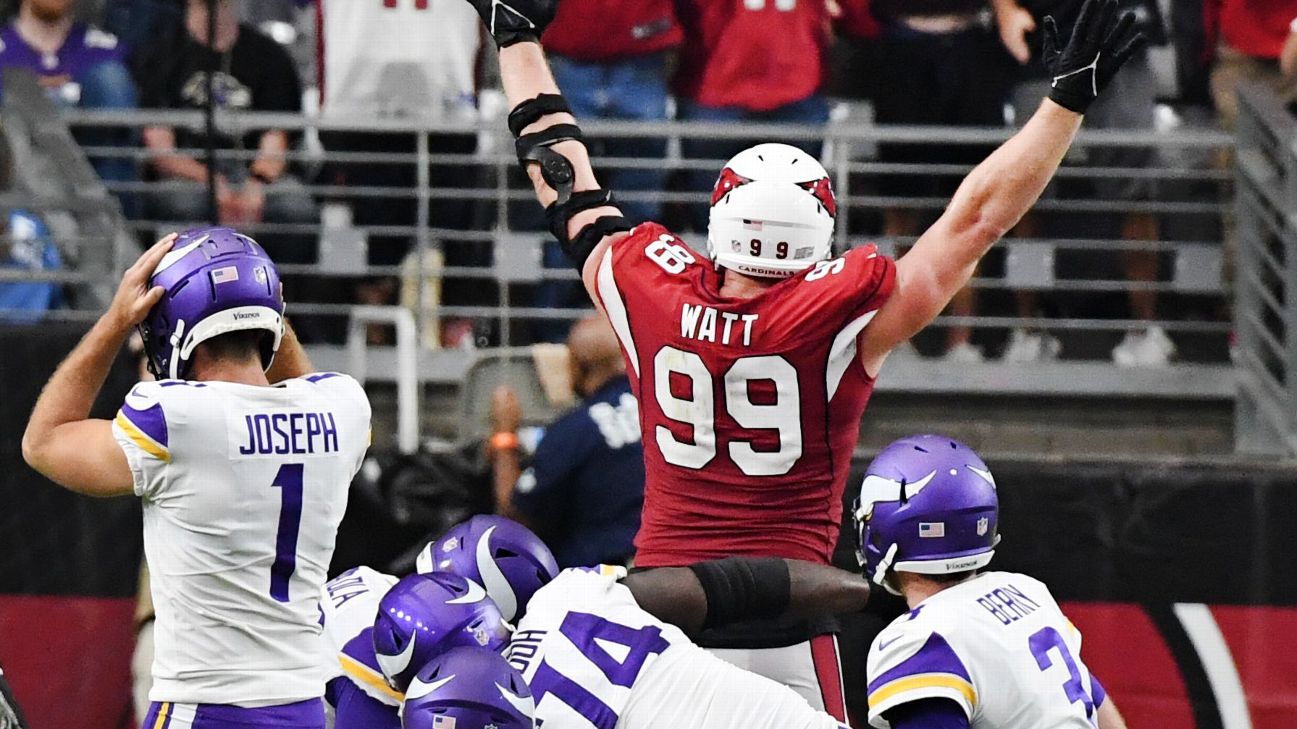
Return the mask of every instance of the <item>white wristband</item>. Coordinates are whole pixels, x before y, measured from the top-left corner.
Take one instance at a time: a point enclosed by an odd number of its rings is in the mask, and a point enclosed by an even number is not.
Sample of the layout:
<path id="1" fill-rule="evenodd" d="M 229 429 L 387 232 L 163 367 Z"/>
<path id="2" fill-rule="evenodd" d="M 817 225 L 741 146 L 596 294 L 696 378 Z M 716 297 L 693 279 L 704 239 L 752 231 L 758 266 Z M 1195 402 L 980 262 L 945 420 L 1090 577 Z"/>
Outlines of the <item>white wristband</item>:
<path id="1" fill-rule="evenodd" d="M 1297 17 L 1295 17 L 1290 23 L 1289 29 L 1290 33 L 1297 33 Z"/>

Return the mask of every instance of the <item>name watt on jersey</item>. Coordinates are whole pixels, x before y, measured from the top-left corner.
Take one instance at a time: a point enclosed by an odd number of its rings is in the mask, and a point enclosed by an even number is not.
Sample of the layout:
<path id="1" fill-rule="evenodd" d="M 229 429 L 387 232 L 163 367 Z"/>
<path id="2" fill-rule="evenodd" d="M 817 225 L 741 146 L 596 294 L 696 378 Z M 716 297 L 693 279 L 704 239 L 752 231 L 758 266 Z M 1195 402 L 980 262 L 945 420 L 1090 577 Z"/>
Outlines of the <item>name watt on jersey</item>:
<path id="1" fill-rule="evenodd" d="M 733 343 L 737 344 L 741 335 L 743 347 L 751 347 L 753 326 L 759 318 L 759 314 L 740 314 L 722 311 L 703 305 L 694 306 L 686 303 L 682 306 L 681 319 L 681 337 L 702 341 L 730 345 L 733 336 Z"/>

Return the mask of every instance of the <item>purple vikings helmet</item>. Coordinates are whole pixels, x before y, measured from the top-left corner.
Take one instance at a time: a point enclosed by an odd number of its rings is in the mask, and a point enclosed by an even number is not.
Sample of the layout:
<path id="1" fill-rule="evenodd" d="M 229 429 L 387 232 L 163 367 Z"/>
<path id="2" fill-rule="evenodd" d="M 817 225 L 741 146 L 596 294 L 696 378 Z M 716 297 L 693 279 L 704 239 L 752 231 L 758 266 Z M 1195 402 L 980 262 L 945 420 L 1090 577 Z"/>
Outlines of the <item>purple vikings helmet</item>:
<path id="1" fill-rule="evenodd" d="M 534 703 L 531 691 L 520 673 L 498 654 L 484 648 L 460 647 L 451 650 L 433 659 L 418 672 L 406 692 L 401 714 L 403 729 L 531 729 L 534 725 Z"/>
<path id="2" fill-rule="evenodd" d="M 416 574 L 405 577 L 390 589 L 381 600 L 373 631 L 373 645 L 377 662 L 391 685 L 398 690 L 404 691 L 419 669 L 435 657 L 452 648 L 463 646 L 483 647 L 496 651 L 502 650 L 508 639 L 509 633 L 497 608 L 480 585 L 448 573 L 435 572 L 427 575 Z"/>
<path id="3" fill-rule="evenodd" d="M 896 589 L 885 579 L 889 570 L 925 574 L 949 574 L 982 568 L 991 561 L 998 540 L 998 499 L 994 479 L 982 460 L 968 446 L 940 435 L 919 435 L 901 439 L 887 446 L 869 465 L 854 511 L 859 559 L 867 578 L 898 595 Z"/>
<path id="4" fill-rule="evenodd" d="M 150 370 L 158 378 L 183 379 L 188 377 L 193 349 L 203 341 L 234 331 L 258 329 L 267 331 L 261 349 L 262 366 L 268 370 L 282 339 L 284 306 L 278 273 L 272 261 L 253 239 L 224 226 L 193 229 L 181 234 L 153 272 L 151 284 L 167 290 L 139 326 Z"/>
<path id="5" fill-rule="evenodd" d="M 449 572 L 482 585 L 498 607 L 505 620 L 515 623 L 524 615 L 526 604 L 537 591 L 557 575 L 558 568 L 552 553 L 537 536 L 517 522 L 499 516 L 479 515 L 457 525 L 436 541 L 428 544 L 417 559 L 417 571 L 424 573 L 435 570 Z"/>

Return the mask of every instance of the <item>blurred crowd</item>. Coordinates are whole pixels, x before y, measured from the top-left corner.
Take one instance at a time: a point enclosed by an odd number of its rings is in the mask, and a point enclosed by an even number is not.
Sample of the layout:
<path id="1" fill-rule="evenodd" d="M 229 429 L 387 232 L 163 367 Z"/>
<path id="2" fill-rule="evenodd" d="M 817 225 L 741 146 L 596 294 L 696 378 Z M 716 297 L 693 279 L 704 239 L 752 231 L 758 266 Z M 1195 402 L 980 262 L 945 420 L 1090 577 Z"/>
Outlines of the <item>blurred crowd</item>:
<path id="1" fill-rule="evenodd" d="M 1066 29 L 1080 2 L 1058 0 L 564 0 L 544 39 L 558 81 L 579 120 L 828 123 L 835 111 L 882 125 L 1010 126 L 1029 117 L 1049 84 L 1039 57 L 1042 17 L 1053 14 Z M 98 109 L 200 109 L 212 98 L 220 107 L 341 117 L 467 121 L 501 113 L 475 14 L 464 0 L 216 0 L 214 26 L 205 0 L 9 0 L 9 19 L 0 35 L 0 64 L 33 70 L 56 103 Z M 418 146 L 413 136 L 356 131 L 308 135 L 277 129 L 215 134 L 160 125 L 133 132 L 83 128 L 77 138 L 90 148 L 144 146 L 143 163 L 120 156 L 91 156 L 105 181 L 153 181 L 148 193 L 121 193 L 125 213 L 136 219 L 180 224 L 215 217 L 223 224 L 264 226 L 258 240 L 282 263 L 316 263 L 332 230 L 370 229 L 363 260 L 371 266 L 407 266 L 413 236 L 400 232 L 423 219 L 414 196 L 366 196 L 365 191 L 415 187 L 422 173 L 415 164 L 355 160 L 356 154 L 411 156 Z M 1237 116 L 1236 90 L 1244 80 L 1259 80 L 1287 99 L 1297 96 L 1297 0 L 1123 0 L 1152 42 L 1087 118 L 1090 129 L 1159 130 L 1194 121 L 1231 128 Z M 715 166 L 690 161 L 727 159 L 748 142 L 709 134 L 701 138 L 623 137 L 593 140 L 596 156 L 611 160 L 605 179 L 633 220 L 662 220 L 701 245 Z M 899 253 L 940 211 L 917 201 L 948 198 L 961 174 L 916 173 L 914 164 L 968 168 L 989 151 L 987 145 L 884 143 L 875 154 L 882 170 L 861 184 L 886 202 L 879 215 L 856 216 L 849 234 L 889 241 Z M 1118 258 L 1128 289 L 1128 318 L 1148 324 L 1131 329 L 1110 354 L 1119 366 L 1164 366 L 1177 348 L 1160 326 L 1156 285 L 1165 266 L 1155 243 L 1163 238 L 1166 217 L 1137 211 L 1109 214 L 1098 236 L 1150 245 L 1125 248 Z M 428 153 L 463 162 L 435 164 L 425 173 L 432 188 L 482 186 L 471 161 L 486 140 L 462 133 L 429 135 Z M 303 285 L 296 298 L 335 303 L 393 303 L 403 296 L 397 276 L 358 277 L 350 294 Z M 1177 195 L 1146 177 L 1110 173 L 1083 179 L 1095 199 L 1135 202 Z M 1057 359 L 1061 343 L 1042 326 L 1023 326 L 989 348 L 1010 362 Z M 426 218 L 438 230 L 489 230 L 496 215 L 433 196 Z M 1068 163 L 1117 170 L 1158 165 L 1159 149 L 1127 146 L 1095 149 Z M 925 353 L 971 363 L 991 356 L 968 326 L 953 326 Z M 490 266 L 491 249 L 470 237 L 438 241 L 437 266 Z M 535 306 L 573 308 L 587 305 L 577 282 L 547 278 L 526 292 Z M 483 280 L 437 280 L 436 293 L 444 304 L 495 303 Z M 498 337 L 481 323 L 443 321 L 435 346 L 472 346 Z M 1012 307 L 1024 321 L 1042 322 L 1049 306 L 1035 290 L 1014 291 Z M 284 153 L 310 146 L 353 158 L 314 166 L 289 163 Z M 1011 235 L 1026 239 L 1048 236 L 1061 222 L 1032 214 Z M 521 338 L 562 342 L 569 326 L 541 321 Z M 981 303 L 970 288 L 952 303 L 952 315 L 973 316 Z M 694 191 L 698 203 L 664 206 L 656 192 Z M 541 253 L 547 269 L 568 269 L 555 243 Z M 538 215 L 511 220 L 511 227 L 543 229 Z M 210 145 L 223 152 L 213 170 L 199 151 Z M 304 336 L 329 338 L 337 333 L 305 327 Z M 324 186 L 331 194 L 313 194 L 309 185 Z M 818 156 L 821 142 L 802 144 Z"/>

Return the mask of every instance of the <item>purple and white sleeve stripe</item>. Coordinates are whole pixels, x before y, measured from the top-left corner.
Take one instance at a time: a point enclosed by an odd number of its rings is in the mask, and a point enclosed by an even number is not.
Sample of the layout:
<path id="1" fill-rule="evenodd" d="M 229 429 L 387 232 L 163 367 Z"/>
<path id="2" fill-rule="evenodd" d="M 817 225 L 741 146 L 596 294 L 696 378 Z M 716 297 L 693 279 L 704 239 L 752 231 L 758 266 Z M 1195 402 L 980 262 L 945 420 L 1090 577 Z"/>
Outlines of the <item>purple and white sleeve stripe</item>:
<path id="1" fill-rule="evenodd" d="M 164 448 L 168 448 L 168 433 L 166 419 L 161 404 L 157 403 L 145 409 L 137 409 L 124 402 L 119 413 L 139 431 Z"/>

